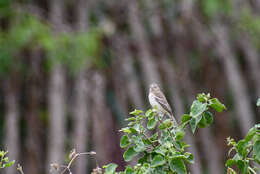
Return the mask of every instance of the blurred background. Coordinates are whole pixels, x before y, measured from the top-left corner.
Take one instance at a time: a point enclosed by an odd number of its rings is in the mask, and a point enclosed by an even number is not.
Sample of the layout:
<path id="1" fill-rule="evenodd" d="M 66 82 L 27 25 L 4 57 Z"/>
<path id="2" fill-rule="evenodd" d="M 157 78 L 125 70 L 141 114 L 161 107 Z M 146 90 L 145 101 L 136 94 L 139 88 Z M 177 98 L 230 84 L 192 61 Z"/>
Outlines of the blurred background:
<path id="1" fill-rule="evenodd" d="M 250 127 L 260 120 L 255 102 L 260 95 L 260 39 L 260 0 L 113 0 L 0 0 L 0 144 L 1 149 L 9 151 L 9 159 L 14 159 L 23 166 L 25 174 L 49 174 L 49 164 L 53 162 L 64 164 L 71 149 L 76 148 L 78 152 L 97 151 L 97 161 L 100 166 L 111 162 L 118 163 L 123 170 L 125 164 L 122 158 L 123 151 L 119 146 L 120 135 L 119 129 L 127 124 L 124 120 L 133 108 L 146 110 L 150 107 L 147 98 L 149 84 L 156 82 L 162 88 L 168 99 L 178 120 L 180 120 L 183 113 L 187 113 L 192 102 L 198 92 L 210 93 L 224 103 L 228 109 L 223 113 L 216 115 L 213 126 L 197 131 L 194 136 L 187 132 L 186 139 L 192 146 L 191 150 L 195 155 L 195 165 L 190 167 L 191 174 L 223 174 L 225 170 L 224 164 L 227 154 L 226 138 L 230 136 L 238 140 L 244 136 Z M 75 174 L 88 174 L 95 165 L 95 158 L 82 156 L 74 164 L 73 169 Z M 15 166 L 2 172 L 6 174 L 17 174 Z"/>

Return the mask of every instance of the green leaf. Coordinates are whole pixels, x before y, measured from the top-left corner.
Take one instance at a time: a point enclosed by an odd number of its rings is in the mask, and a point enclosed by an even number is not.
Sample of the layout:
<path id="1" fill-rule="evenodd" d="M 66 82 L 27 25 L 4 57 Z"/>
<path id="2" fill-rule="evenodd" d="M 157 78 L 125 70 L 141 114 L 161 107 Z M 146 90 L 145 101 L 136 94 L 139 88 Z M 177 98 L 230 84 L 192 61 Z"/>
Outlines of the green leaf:
<path id="1" fill-rule="evenodd" d="M 5 157 L 3 160 L 4 162 L 8 162 L 9 161 L 8 157 Z"/>
<path id="2" fill-rule="evenodd" d="M 248 162 L 247 162 L 243 160 L 238 160 L 237 163 L 238 168 L 241 173 L 244 174 L 248 174 Z"/>
<path id="3" fill-rule="evenodd" d="M 157 121 L 154 117 L 153 119 L 150 119 L 147 124 L 147 128 L 150 130 L 153 130 L 155 127 L 157 123 Z"/>
<path id="4" fill-rule="evenodd" d="M 165 161 L 163 156 L 159 155 L 157 155 L 152 159 L 151 166 L 152 167 L 157 167 L 162 165 L 165 164 L 166 161 Z"/>
<path id="5" fill-rule="evenodd" d="M 260 98 L 258 98 L 256 106 L 257 105 L 259 108 L 260 104 Z"/>
<path id="6" fill-rule="evenodd" d="M 207 111 L 205 113 L 204 111 L 202 118 L 198 124 L 198 127 L 203 128 L 204 128 L 209 125 L 212 124 L 213 120 L 213 116 L 211 112 Z"/>
<path id="7" fill-rule="evenodd" d="M 228 159 L 225 164 L 227 167 L 230 167 L 236 163 L 236 161 L 232 159 Z"/>
<path id="8" fill-rule="evenodd" d="M 5 153 L 4 151 L 0 151 L 0 157 L 3 157 Z"/>
<path id="9" fill-rule="evenodd" d="M 239 155 L 243 156 L 241 157 L 246 157 L 247 153 L 247 142 L 243 139 L 244 140 L 241 140 L 237 143 L 237 147 Z"/>
<path id="10" fill-rule="evenodd" d="M 7 167 L 11 167 L 15 162 L 15 160 L 13 160 L 9 162 L 4 164 L 3 167 L 3 168 Z"/>
<path id="11" fill-rule="evenodd" d="M 128 134 L 132 133 L 132 132 L 129 127 L 124 127 L 126 128 L 123 128 L 119 131 L 121 131 Z"/>
<path id="12" fill-rule="evenodd" d="M 136 119 L 136 117 L 130 117 L 124 120 L 128 121 L 135 121 Z"/>
<path id="13" fill-rule="evenodd" d="M 126 148 L 130 143 L 129 139 L 127 135 L 125 135 L 121 137 L 120 144 L 121 149 L 122 148 Z"/>
<path id="14" fill-rule="evenodd" d="M 142 136 L 143 135 L 139 135 L 137 136 L 132 136 L 132 142 L 136 145 L 134 147 L 134 151 L 139 152 L 141 152 L 145 150 L 146 148 L 145 144 L 143 140 L 145 140 L 147 139 L 143 139 Z"/>
<path id="15" fill-rule="evenodd" d="M 104 165 L 105 170 L 105 174 L 114 174 L 116 170 L 116 168 L 119 166 L 117 164 L 111 163 L 109 164 L 105 166 Z"/>
<path id="16" fill-rule="evenodd" d="M 146 152 L 144 152 L 144 155 L 140 158 L 138 159 L 138 163 L 141 164 L 147 163 L 149 161 L 150 163 L 150 154 Z"/>
<path id="17" fill-rule="evenodd" d="M 144 142 L 143 141 L 141 142 L 136 143 L 136 145 L 134 147 L 134 151 L 138 152 L 142 152 L 145 151 L 146 148 Z"/>
<path id="18" fill-rule="evenodd" d="M 208 125 L 212 124 L 213 120 L 213 114 L 211 112 L 207 111 L 204 113 L 204 114 L 206 121 Z"/>
<path id="19" fill-rule="evenodd" d="M 196 118 L 192 118 L 190 122 L 190 125 L 193 135 L 196 129 L 197 124 L 196 123 Z"/>
<path id="20" fill-rule="evenodd" d="M 140 123 L 136 123 L 132 128 L 133 129 L 137 132 L 140 132 L 142 128 L 142 125 Z"/>
<path id="21" fill-rule="evenodd" d="M 226 109 L 225 105 L 220 102 L 217 98 L 212 98 L 214 99 L 210 99 L 209 102 L 210 103 L 209 106 L 214 109 L 218 112 L 222 112 L 225 108 Z"/>
<path id="22" fill-rule="evenodd" d="M 187 114 L 183 114 L 182 118 L 181 123 L 184 123 L 188 121 L 192 118 L 191 116 Z"/>
<path id="23" fill-rule="evenodd" d="M 182 140 L 185 135 L 185 132 L 182 130 L 177 130 L 176 133 L 176 139 L 177 141 Z"/>
<path id="24" fill-rule="evenodd" d="M 191 107 L 190 116 L 195 117 L 199 116 L 200 115 L 205 111 L 207 110 L 207 105 L 206 103 L 202 103 L 196 100 L 195 100 L 192 105 Z"/>
<path id="25" fill-rule="evenodd" d="M 169 119 L 167 119 L 163 121 L 164 122 L 160 124 L 159 127 L 161 130 L 168 128 L 170 128 L 173 124 L 173 122 Z"/>
<path id="26" fill-rule="evenodd" d="M 196 128 L 198 124 L 202 118 L 202 115 L 197 116 L 199 117 L 193 117 L 190 122 L 191 129 L 193 134 L 195 133 Z"/>
<path id="27" fill-rule="evenodd" d="M 148 117 L 152 117 L 153 115 L 153 113 L 152 109 L 150 109 L 146 111 L 145 116 Z"/>
<path id="28" fill-rule="evenodd" d="M 194 158 L 193 154 L 192 154 L 188 152 L 187 151 L 184 155 L 186 156 L 186 161 L 189 163 L 194 164 Z"/>
<path id="29" fill-rule="evenodd" d="M 250 129 L 245 138 L 245 141 L 249 142 L 249 141 L 253 140 L 252 139 L 255 135 L 257 131 L 258 130 L 254 127 Z"/>
<path id="30" fill-rule="evenodd" d="M 169 163 L 171 171 L 174 172 L 178 173 L 179 174 L 187 174 L 186 168 L 184 163 L 182 159 L 180 158 L 174 158 L 170 159 Z"/>
<path id="31" fill-rule="evenodd" d="M 199 123 L 198 122 L 198 127 L 201 128 L 205 128 L 207 126 L 207 122 L 205 118 L 204 113 L 203 115 Z"/>
<path id="32" fill-rule="evenodd" d="M 129 149 L 125 151 L 123 155 L 123 157 L 126 162 L 131 161 L 137 154 L 138 156 L 138 152 L 135 151 L 133 147 L 129 147 L 131 148 L 127 148 Z"/>
<path id="33" fill-rule="evenodd" d="M 197 99 L 198 101 L 203 103 L 207 101 L 206 100 L 205 95 L 201 94 L 198 94 Z"/>
<path id="34" fill-rule="evenodd" d="M 132 115 L 133 115 L 137 116 L 141 114 L 142 113 L 144 112 L 141 110 L 136 110 L 136 109 L 133 111 L 129 113 Z"/>
<path id="35" fill-rule="evenodd" d="M 133 169 L 129 166 L 127 166 L 125 170 L 125 174 L 134 174 L 134 169 Z"/>
<path id="36" fill-rule="evenodd" d="M 257 161 L 260 161 L 260 140 L 258 140 L 254 143 L 253 147 L 253 151 L 254 157 Z"/>

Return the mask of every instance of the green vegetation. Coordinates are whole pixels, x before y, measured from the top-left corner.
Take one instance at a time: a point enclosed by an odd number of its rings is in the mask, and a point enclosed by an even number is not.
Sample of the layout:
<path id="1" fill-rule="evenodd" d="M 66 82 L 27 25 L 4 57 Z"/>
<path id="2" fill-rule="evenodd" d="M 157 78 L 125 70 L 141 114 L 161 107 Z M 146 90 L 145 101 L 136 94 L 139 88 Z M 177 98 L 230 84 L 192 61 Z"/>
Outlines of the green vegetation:
<path id="1" fill-rule="evenodd" d="M 0 169 L 7 168 L 7 167 L 11 167 L 15 162 L 14 160 L 10 161 L 9 160 L 7 156 L 8 152 L 9 151 L 0 151 Z"/>
<path id="2" fill-rule="evenodd" d="M 251 128 L 245 138 L 237 142 L 233 139 L 229 137 L 227 138 L 228 146 L 232 146 L 231 147 L 228 153 L 229 156 L 234 156 L 226 161 L 226 165 L 228 168 L 228 174 L 238 174 L 230 167 L 236 165 L 240 173 L 245 174 L 256 174 L 258 169 L 256 166 L 252 166 L 253 162 L 260 164 L 260 124 L 256 124 L 255 126 Z M 260 99 L 258 99 L 257 104 L 257 106 L 260 106 Z M 233 155 L 232 152 L 236 152 Z"/>
<path id="3" fill-rule="evenodd" d="M 213 121 L 213 115 L 211 111 L 212 109 L 218 112 L 221 112 L 226 108 L 218 99 L 210 97 L 210 94 L 198 94 L 197 99 L 193 103 L 190 109 L 190 113 L 182 115 L 182 120 L 180 125 L 174 125 L 174 122 L 170 119 L 166 118 L 162 115 L 158 115 L 156 109 L 150 109 L 145 112 L 139 110 L 135 110 L 129 114 L 133 115 L 126 120 L 129 122 L 127 127 L 120 129 L 125 134 L 121 137 L 120 146 L 126 150 L 123 156 L 126 162 L 133 160 L 136 156 L 138 159 L 138 164 L 133 167 L 129 166 L 122 172 L 118 172 L 118 174 L 142 174 L 146 173 L 153 174 L 168 174 L 173 173 L 183 174 L 187 173 L 186 164 L 190 164 L 194 163 L 194 155 L 187 151 L 188 144 L 183 141 L 185 134 L 186 128 L 189 124 L 193 134 L 197 128 L 203 128 L 209 126 Z M 115 164 L 111 164 L 104 166 L 106 174 L 114 174 L 118 165 Z"/>
<path id="4" fill-rule="evenodd" d="M 186 164 L 194 164 L 194 158 L 193 154 L 187 151 L 188 144 L 183 141 L 188 124 L 194 134 L 196 128 L 203 128 L 209 126 L 213 121 L 213 115 L 211 109 L 220 112 L 227 108 L 216 98 L 211 98 L 209 94 L 203 94 L 198 94 L 197 98 L 193 103 L 190 109 L 190 113 L 182 116 L 181 125 L 174 125 L 174 122 L 170 119 L 164 117 L 164 115 L 159 115 L 156 108 L 150 109 L 145 112 L 141 110 L 135 110 L 130 113 L 131 117 L 127 118 L 128 126 L 119 130 L 124 133 L 120 141 L 120 147 L 126 149 L 123 155 L 124 160 L 127 162 L 132 161 L 135 157 L 138 158 L 138 163 L 134 166 L 126 166 L 125 170 L 120 172 L 116 172 L 118 165 L 113 163 L 103 166 L 105 170 L 103 174 L 177 174 L 188 174 Z M 227 174 L 238 174 L 234 169 L 230 168 L 236 165 L 240 173 L 245 174 L 256 174 L 257 169 L 259 168 L 251 166 L 252 162 L 260 163 L 260 124 L 256 124 L 253 128 L 251 128 L 245 138 L 237 142 L 233 139 L 229 137 L 227 138 L 228 146 L 232 146 L 231 147 L 227 155 L 234 156 L 226 161 L 227 170 Z M 66 167 L 55 163 L 50 166 L 57 171 L 61 170 L 64 174 L 67 170 L 72 173 L 70 168 L 75 159 L 81 155 L 96 155 L 96 152 L 89 152 L 77 153 L 74 148 L 69 155 L 70 162 Z M 1 159 L 0 164 L 0 168 L 4 168 L 12 166 L 16 161 L 10 161 L 6 156 L 8 152 L 0 151 L 0 155 Z M 102 174 L 102 169 L 97 166 L 92 173 L 95 174 Z M 23 173 L 21 166 L 19 164 L 17 170 Z M 260 100 L 259 98 L 256 105 L 259 106 Z M 231 155 L 234 151 L 236 154 Z"/>

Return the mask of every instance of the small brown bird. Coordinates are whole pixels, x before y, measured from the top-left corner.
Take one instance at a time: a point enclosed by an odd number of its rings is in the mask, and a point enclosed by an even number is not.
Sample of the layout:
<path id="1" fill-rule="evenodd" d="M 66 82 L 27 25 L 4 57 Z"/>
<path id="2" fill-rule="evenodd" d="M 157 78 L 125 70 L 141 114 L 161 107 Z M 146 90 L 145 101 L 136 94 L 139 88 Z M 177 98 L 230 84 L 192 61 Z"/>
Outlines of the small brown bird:
<path id="1" fill-rule="evenodd" d="M 163 114 L 168 114 L 172 119 L 173 120 L 175 125 L 177 125 L 176 119 L 174 118 L 170 105 L 169 105 L 165 96 L 161 91 L 158 85 L 154 83 L 150 85 L 149 97 L 149 101 L 152 107 L 157 107 L 159 113 L 165 115 Z"/>

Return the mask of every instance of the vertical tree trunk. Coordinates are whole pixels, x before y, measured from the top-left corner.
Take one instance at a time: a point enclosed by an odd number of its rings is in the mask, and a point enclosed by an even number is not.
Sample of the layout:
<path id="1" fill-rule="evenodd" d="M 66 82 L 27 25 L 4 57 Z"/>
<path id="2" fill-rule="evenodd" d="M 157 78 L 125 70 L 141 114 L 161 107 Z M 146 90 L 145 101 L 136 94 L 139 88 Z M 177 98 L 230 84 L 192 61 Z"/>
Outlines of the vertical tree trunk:
<path id="1" fill-rule="evenodd" d="M 123 77 L 124 80 L 125 78 L 125 87 L 128 92 L 128 96 L 131 101 L 134 105 L 134 108 L 144 109 L 145 107 L 144 100 L 143 102 L 142 92 L 140 87 L 140 83 L 135 70 L 134 67 L 134 63 L 133 56 L 129 50 L 127 38 L 123 36 L 117 36 L 119 37 L 113 39 L 114 41 L 113 46 L 118 58 L 120 61 L 121 72 Z"/>
<path id="2" fill-rule="evenodd" d="M 50 163 L 56 162 L 60 164 L 63 163 L 65 152 L 65 120 L 65 80 L 65 74 L 64 69 L 60 62 L 52 60 L 52 67 L 50 75 L 49 88 L 49 99 L 48 103 L 49 113 L 49 130 L 48 134 L 49 136 L 47 164 L 47 171 L 48 171 Z M 50 0 L 50 19 L 54 27 L 56 33 L 64 29 L 62 24 L 63 20 L 64 1 L 60 0 Z"/>
<path id="3" fill-rule="evenodd" d="M 57 64 L 52 70 L 50 79 L 49 92 L 49 112 L 50 116 L 49 121 L 49 132 L 48 161 L 47 166 L 51 163 L 56 162 L 60 164 L 64 162 L 63 161 L 65 153 L 65 120 L 65 86 L 64 69 L 63 69 L 61 64 Z"/>
<path id="4" fill-rule="evenodd" d="M 87 151 L 88 138 L 89 124 L 89 105 L 88 100 L 89 88 L 89 82 L 86 75 L 87 71 L 86 67 L 83 67 L 76 76 L 74 94 L 75 94 L 74 119 L 74 125 L 75 123 L 73 135 L 74 149 L 75 147 L 78 152 L 83 152 Z M 87 32 L 88 28 L 88 1 L 86 0 L 78 0 L 76 8 L 77 19 L 77 23 L 76 30 L 79 32 Z M 75 162 L 75 173 L 84 174 L 86 173 L 87 169 L 87 159 L 88 158 L 84 157 Z"/>
<path id="5" fill-rule="evenodd" d="M 116 135 L 114 133 L 115 130 L 113 125 L 114 121 L 112 118 L 112 115 L 109 109 L 107 108 L 105 96 L 106 94 L 105 92 L 106 82 L 102 74 L 98 72 L 95 72 L 92 76 L 93 79 L 92 84 L 93 84 L 91 94 L 93 104 L 92 109 L 92 114 L 91 114 L 93 122 L 93 138 L 95 151 L 97 152 L 97 160 L 99 165 L 101 166 L 105 164 L 109 163 L 112 161 L 119 164 L 119 163 L 124 164 L 122 161 L 120 161 L 122 153 L 121 154 L 121 149 L 117 143 L 118 139 Z"/>
<path id="6" fill-rule="evenodd" d="M 5 106 L 6 110 L 5 121 L 5 130 L 6 134 L 5 141 L 5 150 L 9 150 L 8 156 L 10 160 L 18 160 L 19 158 L 19 149 L 20 145 L 19 138 L 19 123 L 18 125 L 19 120 L 18 116 L 19 112 L 18 103 L 17 89 L 16 84 L 15 85 L 13 79 L 9 78 L 6 82 L 5 87 Z M 15 167 L 12 167 L 5 169 L 4 173 L 9 174 L 13 174 L 17 173 L 16 169 Z"/>
<path id="7" fill-rule="evenodd" d="M 39 107 L 39 96 L 40 90 L 39 81 L 40 59 L 39 50 L 36 49 L 31 51 L 31 70 L 29 78 L 28 92 L 28 96 L 29 100 L 28 103 L 28 114 L 26 114 L 26 119 L 28 124 L 27 127 L 26 148 L 26 152 L 27 156 L 25 159 L 26 162 L 24 168 L 25 173 L 38 173 L 43 170 L 41 167 L 43 163 L 42 150 L 42 142 L 43 142 L 41 133 L 42 131 L 41 123 L 40 123 L 38 111 Z"/>
<path id="8" fill-rule="evenodd" d="M 258 53 L 256 49 L 257 48 L 254 48 L 248 36 L 245 36 L 241 38 L 239 43 L 240 43 L 242 49 L 245 54 L 245 59 L 247 62 L 249 66 L 250 76 L 251 74 L 251 79 L 253 80 L 257 96 L 254 99 L 256 100 L 259 96 L 260 98 L 260 77 L 259 79 L 260 71 L 260 63 Z"/>
<path id="9" fill-rule="evenodd" d="M 213 30 L 216 37 L 217 42 L 216 45 L 216 50 L 222 63 L 223 63 L 224 69 L 231 89 L 233 94 L 235 106 L 236 113 L 239 125 L 241 126 L 243 136 L 247 134 L 248 130 L 253 126 L 254 120 L 254 119 L 251 107 L 250 109 L 249 97 L 246 86 L 237 62 L 234 54 L 233 53 L 229 43 L 229 39 L 227 31 L 224 27 L 219 24 L 215 24 Z"/>
<path id="10" fill-rule="evenodd" d="M 87 146 L 88 142 L 87 138 L 89 134 L 88 135 L 89 127 L 89 115 L 88 111 L 89 109 L 88 96 L 87 98 L 89 91 L 89 84 L 88 86 L 89 81 L 87 81 L 84 71 L 79 73 L 76 79 L 75 90 L 74 88 L 75 94 L 75 106 L 74 110 L 75 118 L 75 123 L 73 135 L 74 135 L 73 139 L 74 145 L 74 149 L 75 147 L 78 152 L 83 152 L 87 151 Z M 86 157 L 82 157 L 81 159 L 76 161 L 75 168 L 75 173 L 86 173 L 87 169 L 87 159 Z"/>
<path id="11" fill-rule="evenodd" d="M 120 118 L 119 119 L 122 124 L 124 123 L 124 119 L 128 116 L 128 110 L 127 93 L 127 88 L 124 77 L 123 77 L 121 72 L 125 71 L 122 69 L 121 68 L 121 63 L 118 58 L 117 60 L 114 61 L 112 66 L 113 72 L 112 76 L 113 80 L 115 96 L 116 100 L 117 108 L 116 108 Z"/>
<path id="12" fill-rule="evenodd" d="M 147 88 L 149 87 L 151 83 L 157 83 L 161 85 L 161 81 L 158 73 L 157 68 L 149 49 L 149 42 L 144 29 L 139 11 L 138 1 L 136 0 L 130 0 L 132 1 L 127 1 L 128 3 L 129 17 L 129 22 L 132 33 L 134 38 L 136 42 L 135 42 L 139 49 L 138 56 L 141 62 L 141 64 L 144 76 L 145 83 Z"/>

